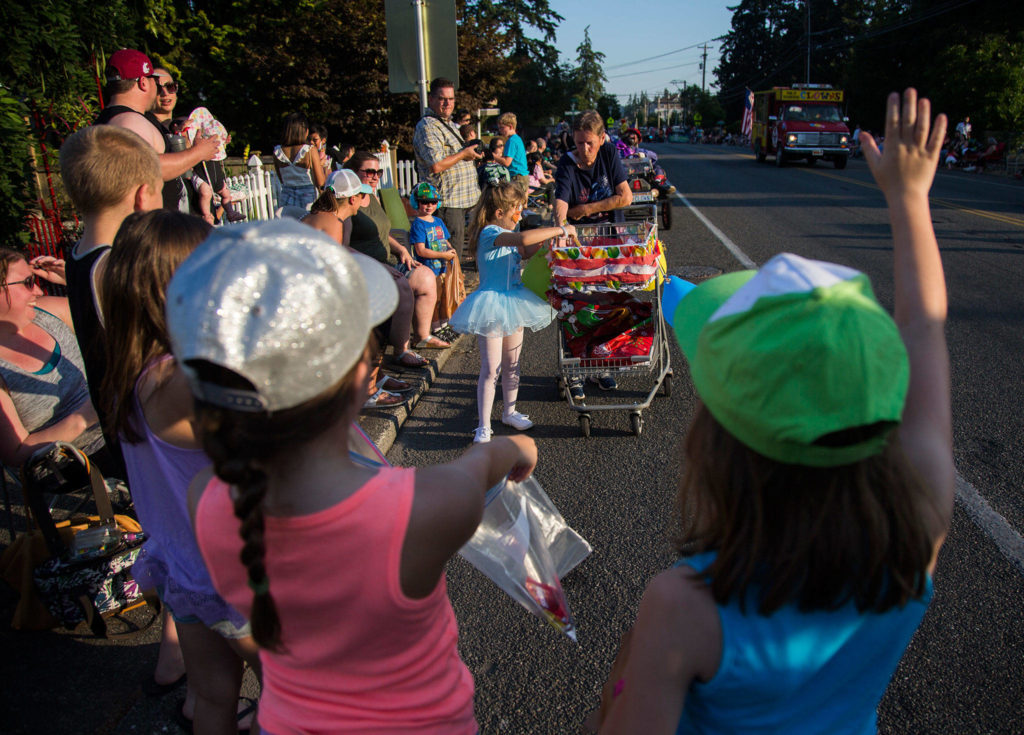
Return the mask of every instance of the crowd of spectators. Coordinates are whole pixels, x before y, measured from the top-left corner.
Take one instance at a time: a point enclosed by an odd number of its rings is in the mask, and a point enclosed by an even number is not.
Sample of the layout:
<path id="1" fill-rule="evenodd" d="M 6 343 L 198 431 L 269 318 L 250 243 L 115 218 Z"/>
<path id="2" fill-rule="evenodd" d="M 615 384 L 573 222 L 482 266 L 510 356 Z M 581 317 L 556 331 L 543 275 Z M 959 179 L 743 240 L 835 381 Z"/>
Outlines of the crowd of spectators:
<path id="1" fill-rule="evenodd" d="M 177 83 L 137 50 L 113 53 L 107 71 L 109 105 L 94 124 L 71 135 L 61 149 L 62 174 L 85 228 L 66 262 L 0 251 L 0 412 L 0 460 L 17 466 L 38 447 L 61 438 L 123 469 L 149 542 L 136 574 L 164 601 L 163 635 L 150 689 L 159 694 L 188 677 L 181 717 L 198 731 L 234 735 L 243 661 L 264 679 L 259 726 L 283 733 L 293 726 L 475 733 L 472 675 L 457 655 L 457 631 L 444 586 L 444 567 L 481 521 L 484 491 L 504 477 L 526 479 L 537 462 L 536 446 L 523 436 L 491 438 L 490 415 L 497 380 L 502 381 L 506 424 L 527 431 L 533 423 L 515 410 L 523 327 L 541 328 L 554 317 L 549 305 L 517 283 L 519 263 L 553 237 L 575 236 L 575 226 L 609 222 L 633 200 L 620 155 L 597 111 L 585 111 L 554 136 L 524 141 L 513 113 L 504 113 L 486 154 L 467 115 L 455 113 L 454 83 L 435 78 L 413 140 L 419 180 L 408 202 L 415 216 L 405 245 L 396 237 L 381 196 L 378 156 L 346 145 L 328 149 L 325 129 L 297 113 L 287 116 L 274 156 L 283 205 L 302 216 L 255 227 L 218 229 L 191 213 L 189 190 L 229 194 L 212 168 L 226 137 L 200 128 L 184 148 L 171 130 Z M 861 327 L 841 330 L 851 342 L 883 346 L 887 363 L 852 377 L 846 361 L 836 362 L 850 401 L 878 407 L 848 384 L 879 379 L 888 399 L 867 425 L 831 425 L 803 443 L 769 436 L 774 418 L 766 411 L 726 428 L 713 418 L 729 388 L 706 392 L 686 449 L 690 467 L 681 492 L 698 492 L 689 540 L 716 543 L 654 581 L 641 604 L 634 641 L 625 640 L 610 681 L 604 733 L 656 719 L 668 733 L 686 716 L 720 727 L 732 717 L 748 725 L 763 716 L 746 692 L 772 690 L 769 673 L 734 670 L 722 650 L 783 650 L 812 623 L 829 645 L 769 664 L 808 683 L 831 674 L 833 647 L 843 671 L 870 694 L 840 706 L 822 687 L 800 687 L 800 706 L 812 713 L 825 706 L 870 731 L 878 699 L 931 598 L 931 574 L 951 513 L 952 475 L 943 333 L 944 288 L 925 198 L 893 212 L 904 238 L 895 244 L 902 334 L 851 270 L 792 257 L 777 266 L 829 285 L 861 283 L 853 310 Z M 481 338 L 481 443 L 451 464 L 421 470 L 356 468 L 342 448 L 358 411 L 399 405 L 413 385 L 383 371 L 386 348 L 401 369 L 427 365 L 417 350 L 448 348 L 447 319 Z M 817 534 L 799 527 L 804 507 L 784 505 L 803 557 L 796 572 L 789 551 L 760 546 L 750 557 L 715 508 L 731 490 L 716 480 L 727 460 L 739 463 L 737 483 L 764 502 L 775 491 L 757 476 L 784 477 L 787 492 L 818 498 L 821 481 L 850 487 L 850 500 L 828 501 L 828 528 L 838 528 L 852 504 L 901 506 L 864 522 L 864 533 L 897 547 L 885 561 L 859 537 L 846 544 L 838 583 L 825 564 L 806 571 Z M 944 117 L 930 136 L 927 104 L 912 135 L 886 130 L 918 157 L 864 142 L 871 171 L 893 201 L 910 201 L 935 172 L 908 159 L 938 161 Z M 553 225 L 536 231 L 517 230 L 529 191 L 552 202 Z M 762 568 L 793 582 L 742 615 L 739 601 L 771 585 Z M 354 563 L 335 571 L 339 586 L 316 584 L 327 551 Z M 460 266 L 480 262 L 482 287 L 467 303 Z M 801 426 L 819 428 L 836 413 L 800 402 Z M 723 589 L 697 580 L 737 562 L 746 568 Z M 722 339 L 738 366 L 766 357 L 726 335 Z M 792 338 L 814 343 L 830 314 L 815 314 Z M 750 374 L 767 401 L 781 401 L 780 383 Z M 68 299 L 43 296 L 38 279 L 67 284 Z M 907 452 L 887 450 L 887 437 L 902 420 Z M 686 357 L 701 362 L 703 348 L 676 327 Z M 750 271 L 725 283 L 736 292 L 759 277 Z M 700 684 L 720 676 L 735 687 L 724 692 Z M 509 329 L 490 330 L 495 308 Z M 595 381 L 606 391 L 617 387 L 611 374 Z M 752 538 L 773 522 L 753 518 Z M 859 478 L 878 477 L 876 498 Z M 793 473 L 794 465 L 814 467 L 816 475 Z M 819 617 L 835 614 L 842 624 L 822 624 Z M 581 400 L 582 382 L 568 387 Z M 757 298 L 747 308 L 769 310 Z"/>

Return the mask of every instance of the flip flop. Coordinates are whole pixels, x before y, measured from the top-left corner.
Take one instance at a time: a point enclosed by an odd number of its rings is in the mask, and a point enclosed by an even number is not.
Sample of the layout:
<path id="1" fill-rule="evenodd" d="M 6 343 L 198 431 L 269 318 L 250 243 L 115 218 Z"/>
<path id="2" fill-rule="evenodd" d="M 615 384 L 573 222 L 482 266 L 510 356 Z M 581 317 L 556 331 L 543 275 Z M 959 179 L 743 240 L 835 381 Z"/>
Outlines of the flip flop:
<path id="1" fill-rule="evenodd" d="M 395 363 L 408 368 L 421 368 L 426 366 L 429 361 L 411 350 L 406 350 L 394 359 Z"/>
<path id="2" fill-rule="evenodd" d="M 440 339 L 434 335 L 430 335 L 429 337 L 419 342 L 415 347 L 415 349 L 444 349 L 450 347 L 450 343 Z"/>
<path id="3" fill-rule="evenodd" d="M 406 381 L 390 376 L 385 376 L 377 382 L 375 387 L 393 393 L 403 393 L 411 390 L 415 387 Z"/>
<path id="4" fill-rule="evenodd" d="M 370 397 L 364 404 L 363 409 L 386 408 L 396 407 L 403 404 L 408 400 L 408 396 L 402 396 L 383 389 L 380 389 Z"/>

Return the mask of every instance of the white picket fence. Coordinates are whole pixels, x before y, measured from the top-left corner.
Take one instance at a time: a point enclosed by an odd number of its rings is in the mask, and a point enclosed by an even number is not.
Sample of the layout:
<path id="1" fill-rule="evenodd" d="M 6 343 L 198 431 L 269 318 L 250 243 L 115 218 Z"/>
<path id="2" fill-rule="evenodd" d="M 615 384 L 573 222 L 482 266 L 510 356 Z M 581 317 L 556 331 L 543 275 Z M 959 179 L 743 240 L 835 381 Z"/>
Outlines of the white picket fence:
<path id="1" fill-rule="evenodd" d="M 280 183 L 272 169 L 251 169 L 248 173 L 227 177 L 227 184 L 236 200 L 236 207 L 246 218 L 244 222 L 273 219 L 278 216 Z M 376 155 L 381 164 L 382 174 L 380 186 L 384 188 L 396 187 L 404 198 L 417 183 L 417 178 L 414 161 L 397 161 L 393 172 L 390 152 L 381 152 Z"/>
<path id="2" fill-rule="evenodd" d="M 280 189 L 280 184 L 277 176 L 265 169 L 253 169 L 247 173 L 227 178 L 227 184 L 236 200 L 235 208 L 246 217 L 246 221 L 269 220 L 276 216 L 278 196 Z"/>

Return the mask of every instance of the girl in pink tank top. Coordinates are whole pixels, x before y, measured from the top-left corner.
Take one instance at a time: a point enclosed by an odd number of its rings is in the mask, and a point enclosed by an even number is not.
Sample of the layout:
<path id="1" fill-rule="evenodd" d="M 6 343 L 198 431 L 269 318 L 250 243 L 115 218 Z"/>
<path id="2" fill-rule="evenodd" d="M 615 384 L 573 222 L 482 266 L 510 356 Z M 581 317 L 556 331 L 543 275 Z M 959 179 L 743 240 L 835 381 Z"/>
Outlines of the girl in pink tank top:
<path id="1" fill-rule="evenodd" d="M 533 441 L 513 436 L 473 447 L 453 463 L 421 469 L 369 468 L 352 463 L 347 448 L 348 430 L 363 404 L 374 346 L 370 331 L 393 311 L 398 295 L 389 274 L 373 260 L 347 251 L 322 234 L 294 221 L 276 221 L 217 231 L 180 266 L 168 289 L 168 325 L 176 357 L 190 378 L 204 447 L 215 465 L 194 480 L 189 494 L 198 542 L 218 592 L 250 619 L 264 671 L 259 725 L 268 733 L 475 733 L 472 677 L 457 653 L 457 628 L 445 588 L 444 565 L 474 532 L 481 518 L 485 490 L 506 476 L 519 481 L 530 475 L 537 459 Z"/>

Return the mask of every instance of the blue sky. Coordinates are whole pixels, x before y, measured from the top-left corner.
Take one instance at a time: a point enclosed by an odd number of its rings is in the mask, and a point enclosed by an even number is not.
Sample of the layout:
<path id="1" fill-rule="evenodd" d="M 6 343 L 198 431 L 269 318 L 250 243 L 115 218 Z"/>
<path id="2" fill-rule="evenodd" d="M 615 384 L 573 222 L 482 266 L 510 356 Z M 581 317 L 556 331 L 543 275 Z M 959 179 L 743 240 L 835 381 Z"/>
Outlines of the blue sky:
<path id="1" fill-rule="evenodd" d="M 661 93 L 666 87 L 674 91 L 679 84 L 671 83 L 677 80 L 690 84 L 701 85 L 700 63 L 703 43 L 708 42 L 706 85 L 711 90 L 714 80 L 713 71 L 719 60 L 720 42 L 711 40 L 730 31 L 732 14 L 726 7 L 738 3 L 716 0 L 550 0 L 551 8 L 564 17 L 558 29 L 556 45 L 564 62 L 575 62 L 577 45 L 582 41 L 585 27 L 589 25 L 592 46 L 605 54 L 606 89 L 624 103 L 630 93 Z"/>

